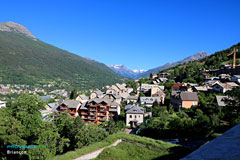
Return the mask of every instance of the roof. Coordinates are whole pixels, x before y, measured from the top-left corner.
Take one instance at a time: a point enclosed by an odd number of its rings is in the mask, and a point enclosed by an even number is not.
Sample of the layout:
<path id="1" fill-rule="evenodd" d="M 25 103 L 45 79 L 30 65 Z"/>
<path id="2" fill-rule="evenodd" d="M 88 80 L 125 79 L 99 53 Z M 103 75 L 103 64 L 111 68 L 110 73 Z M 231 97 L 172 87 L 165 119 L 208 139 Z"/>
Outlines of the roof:
<path id="1" fill-rule="evenodd" d="M 75 100 L 65 100 L 61 103 L 64 104 L 69 108 L 77 108 L 79 106 L 80 102 L 81 101 Z"/>
<path id="2" fill-rule="evenodd" d="M 127 110 L 128 110 L 136 105 L 127 104 L 129 105 L 126 105 L 124 109 Z"/>
<path id="3" fill-rule="evenodd" d="M 210 86 L 212 86 L 216 83 L 221 83 L 217 80 L 210 80 L 205 83 L 206 84 Z"/>
<path id="4" fill-rule="evenodd" d="M 125 114 L 144 114 L 144 109 L 142 107 L 134 106 L 125 112 L 127 113 Z"/>
<path id="5" fill-rule="evenodd" d="M 95 90 L 97 91 L 93 91 L 98 95 L 102 95 L 103 93 L 103 92 L 99 90 Z"/>
<path id="6" fill-rule="evenodd" d="M 232 88 L 234 87 L 229 84 L 225 83 L 217 83 L 212 86 L 214 86 L 219 85 L 217 86 L 221 86 L 221 87 L 226 89 L 231 88 Z"/>
<path id="7" fill-rule="evenodd" d="M 127 99 L 130 100 L 138 100 L 138 96 L 128 96 Z"/>
<path id="8" fill-rule="evenodd" d="M 141 104 L 143 102 L 144 103 L 148 103 L 152 104 L 153 103 L 157 100 L 159 102 L 161 102 L 161 98 L 159 97 L 140 97 Z"/>
<path id="9" fill-rule="evenodd" d="M 125 86 L 122 85 L 117 83 L 116 86 L 121 90 L 126 89 Z"/>
<path id="10" fill-rule="evenodd" d="M 47 95 L 45 96 L 39 96 L 40 98 L 46 101 L 48 101 L 53 98 L 53 95 Z"/>
<path id="11" fill-rule="evenodd" d="M 238 87 L 239 85 L 234 82 L 227 82 L 227 84 L 233 87 Z"/>
<path id="12" fill-rule="evenodd" d="M 234 77 L 238 78 L 239 79 L 240 79 L 240 75 L 234 75 Z"/>
<path id="13" fill-rule="evenodd" d="M 198 86 L 194 87 L 197 91 L 208 91 L 208 90 L 207 86 Z"/>
<path id="14" fill-rule="evenodd" d="M 226 96 L 216 96 L 217 104 L 217 105 L 222 107 L 227 105 L 226 104 L 224 101 L 224 100 L 229 98 Z"/>
<path id="15" fill-rule="evenodd" d="M 162 90 L 158 90 L 160 91 L 157 91 L 157 94 L 164 96 L 166 95 Z"/>
<path id="16" fill-rule="evenodd" d="M 117 112 L 117 109 L 113 108 L 110 108 L 109 111 L 112 112 Z"/>
<path id="17" fill-rule="evenodd" d="M 83 100 L 88 100 L 89 98 L 85 95 L 82 94 L 82 95 L 77 96 Z"/>
<path id="18" fill-rule="evenodd" d="M 85 102 L 80 106 L 80 110 L 88 110 L 87 105 L 89 103 Z"/>
<path id="19" fill-rule="evenodd" d="M 172 88 L 179 88 L 184 84 L 180 83 L 177 83 L 173 84 Z"/>
<path id="20" fill-rule="evenodd" d="M 240 156 L 239 148 L 240 144 L 240 124 L 238 124 L 226 132 L 206 144 L 202 146 L 198 149 L 191 153 L 181 160 L 238 160 Z"/>
<path id="21" fill-rule="evenodd" d="M 126 99 L 129 95 L 129 93 L 121 93 L 118 95 L 122 98 Z"/>
<path id="22" fill-rule="evenodd" d="M 89 103 L 93 102 L 93 101 L 97 103 L 106 102 L 104 103 L 110 104 L 111 102 L 111 100 L 107 98 L 94 98 L 90 100 Z"/>
<path id="23" fill-rule="evenodd" d="M 58 106 L 58 103 L 56 102 L 52 103 L 46 104 L 53 110 L 51 111 L 55 111 Z"/>
<path id="24" fill-rule="evenodd" d="M 114 106 L 119 106 L 120 104 L 115 101 L 109 103 L 111 104 L 109 105 Z"/>
<path id="25" fill-rule="evenodd" d="M 184 101 L 199 101 L 198 96 L 196 92 L 181 92 L 180 95 L 181 100 Z"/>

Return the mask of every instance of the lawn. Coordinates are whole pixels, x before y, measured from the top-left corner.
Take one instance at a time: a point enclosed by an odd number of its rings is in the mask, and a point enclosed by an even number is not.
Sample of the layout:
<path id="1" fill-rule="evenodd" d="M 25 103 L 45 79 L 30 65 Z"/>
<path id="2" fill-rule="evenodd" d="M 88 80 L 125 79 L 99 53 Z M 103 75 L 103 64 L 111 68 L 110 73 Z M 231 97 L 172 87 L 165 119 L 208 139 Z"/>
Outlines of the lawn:
<path id="1" fill-rule="evenodd" d="M 140 153 L 145 153 L 145 151 L 149 150 L 153 150 L 153 152 L 160 152 L 158 153 L 154 153 L 153 156 L 163 156 L 167 158 L 174 159 L 185 156 L 189 151 L 182 147 L 177 145 L 164 142 L 159 140 L 155 140 L 150 138 L 133 135 L 131 135 L 123 133 L 117 133 L 107 137 L 107 138 L 100 142 L 92 144 L 76 150 L 65 153 L 66 154 L 56 156 L 51 159 L 56 160 L 71 160 L 80 156 L 94 151 L 109 145 L 116 141 L 118 139 L 124 139 L 133 142 L 136 142 L 142 144 L 142 146 L 136 145 L 134 144 L 136 148 L 140 148 L 140 150 L 144 150 Z M 133 147 L 132 143 L 130 143 L 128 147 Z M 119 146 L 123 146 L 121 145 L 129 142 L 121 142 L 123 143 Z M 126 153 L 127 151 L 129 149 L 126 149 Z M 151 160 L 151 155 L 150 158 Z"/>
<path id="2" fill-rule="evenodd" d="M 105 149 L 96 159 L 97 160 L 138 160 L 142 160 L 142 159 L 146 160 L 155 159 L 168 154 L 170 153 L 165 149 L 155 148 L 147 146 L 148 147 L 137 145 L 132 143 L 126 142 L 122 142 L 117 145 L 117 146 Z"/>

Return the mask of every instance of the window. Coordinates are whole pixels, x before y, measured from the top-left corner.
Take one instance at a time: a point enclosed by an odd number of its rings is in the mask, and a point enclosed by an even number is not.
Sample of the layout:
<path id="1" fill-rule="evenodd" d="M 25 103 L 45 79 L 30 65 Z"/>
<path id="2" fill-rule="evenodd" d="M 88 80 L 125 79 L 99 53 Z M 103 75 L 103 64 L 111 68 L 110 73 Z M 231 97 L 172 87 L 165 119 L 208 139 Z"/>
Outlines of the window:
<path id="1" fill-rule="evenodd" d="M 130 115 L 130 118 L 132 118 L 132 115 Z"/>
<path id="2" fill-rule="evenodd" d="M 136 118 L 137 118 L 136 114 L 135 117 Z"/>
<path id="3" fill-rule="evenodd" d="M 139 117 L 140 119 L 140 114 Z"/>

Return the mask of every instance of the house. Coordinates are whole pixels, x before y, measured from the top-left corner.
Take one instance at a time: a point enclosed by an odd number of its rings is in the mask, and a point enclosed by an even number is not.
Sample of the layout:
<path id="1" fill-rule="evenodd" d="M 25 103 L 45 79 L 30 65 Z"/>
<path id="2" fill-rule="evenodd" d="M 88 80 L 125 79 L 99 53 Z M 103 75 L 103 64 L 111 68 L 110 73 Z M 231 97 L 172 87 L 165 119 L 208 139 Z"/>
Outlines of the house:
<path id="1" fill-rule="evenodd" d="M 227 91 L 232 90 L 233 87 L 230 85 L 226 83 L 217 83 L 213 85 L 212 88 L 213 91 L 219 93 L 225 93 Z"/>
<path id="2" fill-rule="evenodd" d="M 172 90 L 175 91 L 180 91 L 180 87 L 184 85 L 183 83 L 175 83 L 174 85 L 173 83 Z"/>
<path id="3" fill-rule="evenodd" d="M 91 99 L 89 102 L 85 102 L 85 103 L 81 105 L 80 110 L 80 116 L 83 120 L 86 123 L 90 122 L 91 123 L 99 123 L 110 120 L 111 116 L 112 117 L 116 120 L 118 119 L 118 115 L 120 114 L 120 104 L 114 101 L 113 102 L 109 99 L 103 98 L 93 98 L 95 99 Z"/>
<path id="4" fill-rule="evenodd" d="M 164 83 L 168 81 L 168 78 L 159 78 L 159 81 Z"/>
<path id="5" fill-rule="evenodd" d="M 158 87 L 163 90 L 164 90 L 164 86 L 160 86 L 156 84 L 141 84 L 140 89 L 140 91 L 145 92 L 149 91 L 150 90 L 154 87 Z"/>
<path id="6" fill-rule="evenodd" d="M 126 107 L 125 105 L 126 121 L 126 126 L 130 127 L 131 126 L 132 128 L 136 128 L 138 126 L 143 123 L 144 119 L 144 108 L 136 106 L 137 105 L 127 105 Z"/>
<path id="7" fill-rule="evenodd" d="M 51 111 L 56 111 L 57 107 L 59 106 L 58 102 L 53 102 L 55 103 L 49 103 L 45 106 L 46 110 Z"/>
<path id="8" fill-rule="evenodd" d="M 62 89 L 56 89 L 58 90 L 54 90 L 50 92 L 50 94 L 61 95 L 59 96 L 66 97 L 67 99 L 68 95 L 68 92 L 66 90 Z"/>
<path id="9" fill-rule="evenodd" d="M 143 104 L 147 107 L 152 107 L 155 101 L 156 102 L 159 104 L 161 102 L 161 98 L 159 97 L 140 97 L 140 104 Z"/>
<path id="10" fill-rule="evenodd" d="M 165 99 L 166 95 L 165 94 L 160 88 L 161 87 L 153 87 L 151 90 L 151 97 L 160 97 L 161 99 L 162 104 L 164 104 Z"/>
<path id="11" fill-rule="evenodd" d="M 207 86 L 194 86 L 193 88 L 193 92 L 208 92 L 209 89 L 213 89 Z"/>
<path id="12" fill-rule="evenodd" d="M 0 108 L 5 107 L 6 107 L 6 102 L 4 101 L 0 101 Z"/>
<path id="13" fill-rule="evenodd" d="M 129 94 L 133 92 L 133 88 L 125 88 L 127 89 L 127 93 L 129 93 Z"/>
<path id="14" fill-rule="evenodd" d="M 191 92 L 181 92 L 180 97 L 183 109 L 184 108 L 191 108 L 191 106 L 198 105 L 199 100 L 198 97 L 197 93 Z"/>
<path id="15" fill-rule="evenodd" d="M 120 95 L 112 94 L 105 94 L 102 98 L 110 100 L 111 102 L 115 101 L 120 104 L 121 104 L 122 100 L 121 96 Z"/>
<path id="16" fill-rule="evenodd" d="M 217 101 L 216 106 L 219 107 L 225 107 L 226 105 L 225 100 L 228 99 L 228 96 L 216 96 L 216 103 Z"/>
<path id="17" fill-rule="evenodd" d="M 125 86 L 126 86 L 126 84 L 122 84 L 116 83 L 115 86 L 119 89 L 119 93 L 123 93 L 128 91 L 127 90 Z"/>
<path id="18" fill-rule="evenodd" d="M 170 75 L 170 73 L 163 72 L 159 74 L 159 77 L 162 78 L 166 78 L 167 79 Z"/>
<path id="19" fill-rule="evenodd" d="M 130 95 L 129 93 L 125 92 L 123 93 L 119 93 L 119 97 L 121 98 L 121 101 L 126 101 L 127 99 Z"/>
<path id="20" fill-rule="evenodd" d="M 220 74 L 219 76 L 218 74 L 219 80 L 224 81 L 229 81 L 231 78 L 232 77 L 228 74 Z"/>
<path id="21" fill-rule="evenodd" d="M 77 100 L 63 100 L 63 101 L 58 104 L 60 104 L 57 109 L 60 113 L 67 112 L 68 112 L 69 116 L 72 117 L 77 117 L 79 115 L 78 111 L 79 113 L 79 109 L 81 105 L 81 102 Z"/>
<path id="22" fill-rule="evenodd" d="M 41 113 L 44 121 L 48 121 L 47 117 L 52 113 L 57 112 L 57 109 L 59 105 L 57 102 L 53 102 L 55 103 L 50 103 L 45 106 L 45 110 L 40 110 Z M 53 119 L 55 116 L 52 117 L 52 118 Z"/>
<path id="23" fill-rule="evenodd" d="M 154 79 L 158 78 L 158 75 L 154 73 L 151 73 L 150 75 L 150 79 Z"/>
<path id="24" fill-rule="evenodd" d="M 233 82 L 240 83 L 240 75 L 235 75 L 231 77 L 231 81 Z"/>
<path id="25" fill-rule="evenodd" d="M 172 91 L 171 96 L 170 102 L 176 110 L 180 109 L 181 108 L 191 108 L 193 106 L 198 105 L 199 101 L 198 96 L 196 92 L 180 92 Z"/>
<path id="26" fill-rule="evenodd" d="M 211 87 L 216 84 L 219 83 L 217 84 L 222 83 L 218 80 L 210 80 L 204 83 L 207 87 L 208 86 Z"/>
<path id="27" fill-rule="evenodd" d="M 102 98 L 104 96 L 103 92 L 99 90 L 97 90 L 93 91 L 90 95 L 90 99 L 97 98 Z"/>
<path id="28" fill-rule="evenodd" d="M 128 96 L 127 99 L 127 104 L 131 103 L 129 102 L 137 103 L 138 99 L 138 96 Z"/>
<path id="29" fill-rule="evenodd" d="M 206 79 L 210 77 L 210 74 L 208 73 L 202 73 L 199 75 L 204 77 L 204 79 Z"/>
<path id="30" fill-rule="evenodd" d="M 234 82 L 226 82 L 226 84 L 232 86 L 232 88 L 237 88 L 239 85 Z"/>
<path id="31" fill-rule="evenodd" d="M 82 103 L 87 102 L 89 100 L 89 96 L 88 98 L 87 96 L 82 94 L 83 95 L 78 95 L 76 99 L 77 100 L 81 102 Z"/>
<path id="32" fill-rule="evenodd" d="M 110 87 L 106 90 L 106 94 L 117 94 L 119 90 L 117 88 L 113 87 Z"/>

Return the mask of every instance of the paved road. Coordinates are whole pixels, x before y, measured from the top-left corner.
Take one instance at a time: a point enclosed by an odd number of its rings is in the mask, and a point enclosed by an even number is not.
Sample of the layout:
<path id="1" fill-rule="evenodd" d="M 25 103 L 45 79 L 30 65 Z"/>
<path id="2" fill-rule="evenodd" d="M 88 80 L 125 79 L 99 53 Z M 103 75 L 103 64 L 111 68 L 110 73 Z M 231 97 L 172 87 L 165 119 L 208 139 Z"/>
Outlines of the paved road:
<path id="1" fill-rule="evenodd" d="M 117 146 L 121 141 L 122 143 L 122 139 L 119 139 L 117 140 L 112 144 L 108 146 L 102 148 L 93 152 L 83 155 L 73 160 L 88 160 L 92 159 L 97 158 L 98 155 L 105 149 L 110 147 Z"/>

